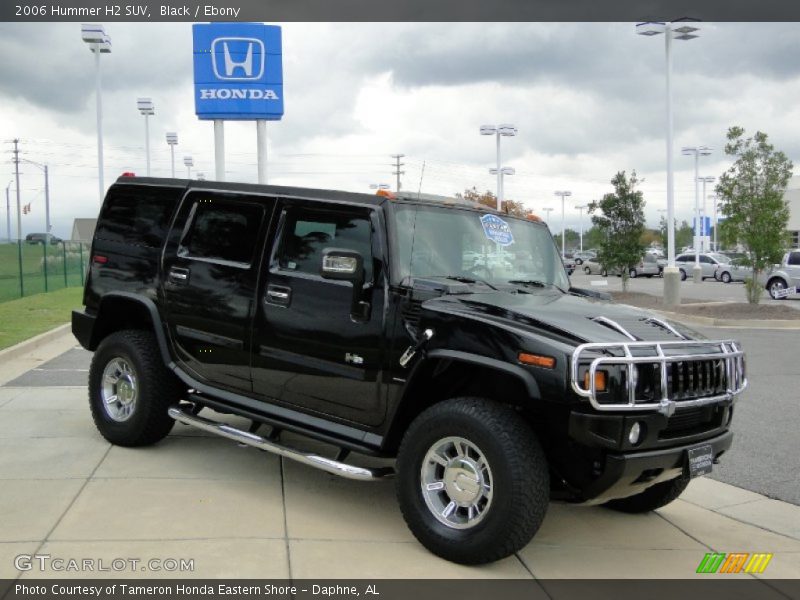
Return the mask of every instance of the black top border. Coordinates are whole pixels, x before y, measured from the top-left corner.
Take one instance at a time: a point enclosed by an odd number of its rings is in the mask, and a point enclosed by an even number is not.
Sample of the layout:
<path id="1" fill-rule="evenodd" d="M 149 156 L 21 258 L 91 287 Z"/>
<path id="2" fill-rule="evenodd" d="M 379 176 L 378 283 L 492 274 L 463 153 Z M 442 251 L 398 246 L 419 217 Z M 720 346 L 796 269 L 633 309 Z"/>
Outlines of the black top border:
<path id="1" fill-rule="evenodd" d="M 64 0 L 4 0 L 0 5 L 0 22 L 162 22 L 256 21 L 277 22 L 562 22 L 613 22 L 670 21 L 683 17 L 716 22 L 755 22 L 800 21 L 800 3 L 789 0 L 741 0 L 734 2 L 727 0 L 214 0 L 65 0 Z"/>

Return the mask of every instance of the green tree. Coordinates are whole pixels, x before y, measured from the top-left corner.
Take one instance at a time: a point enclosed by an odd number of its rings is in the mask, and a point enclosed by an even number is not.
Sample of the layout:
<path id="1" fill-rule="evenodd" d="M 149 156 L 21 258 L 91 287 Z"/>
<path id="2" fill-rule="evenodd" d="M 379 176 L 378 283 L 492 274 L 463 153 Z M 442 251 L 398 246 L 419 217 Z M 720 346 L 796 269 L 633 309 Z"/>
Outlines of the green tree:
<path id="1" fill-rule="evenodd" d="M 565 250 L 568 251 L 578 248 L 580 243 L 580 235 L 578 231 L 568 228 L 565 231 Z M 561 231 L 554 233 L 553 236 L 556 244 L 560 252 L 561 244 Z"/>
<path id="2" fill-rule="evenodd" d="M 616 174 L 611 181 L 615 192 L 605 194 L 601 200 L 590 203 L 588 211 L 592 216 L 592 223 L 600 230 L 602 237 L 600 259 L 608 270 L 617 269 L 621 270 L 623 290 L 627 291 L 630 267 L 638 262 L 642 257 L 644 250 L 640 240 L 645 227 L 644 207 L 645 203 L 642 192 L 635 189 L 639 181 L 634 170 L 629 178 L 623 170 Z"/>
<path id="3" fill-rule="evenodd" d="M 467 189 L 462 193 L 456 193 L 456 197 L 477 203 L 494 209 L 497 205 L 497 196 L 490 191 L 481 193 L 474 187 Z M 503 200 L 502 205 L 502 211 L 513 216 L 523 217 L 527 217 L 532 213 L 521 202 L 510 200 Z"/>
<path id="4" fill-rule="evenodd" d="M 680 253 L 683 247 L 692 246 L 694 237 L 694 231 L 687 221 L 683 220 L 679 227 L 676 218 L 675 223 L 675 244 L 676 252 Z M 666 218 L 662 215 L 660 219 L 658 230 L 661 236 L 663 244 L 666 250 L 668 241 L 667 224 Z"/>
<path id="5" fill-rule="evenodd" d="M 775 150 L 765 133 L 758 131 L 752 137 L 745 137 L 745 129 L 735 126 L 728 130 L 725 151 L 728 156 L 735 157 L 735 162 L 719 179 L 716 190 L 720 203 L 720 212 L 726 217 L 724 227 L 719 227 L 726 241 L 740 243 L 747 252 L 746 264 L 752 268 L 753 278 L 745 281 L 748 302 L 757 305 L 764 291 L 759 282 L 759 275 L 772 264 L 779 261 L 788 240 L 787 225 L 790 213 L 783 194 L 792 175 L 793 164 L 783 152 Z"/>
<path id="6" fill-rule="evenodd" d="M 603 239 L 603 235 L 601 231 L 595 226 L 591 226 L 588 230 L 584 232 L 584 237 L 583 241 L 584 249 L 595 249 L 600 247 L 602 243 Z"/>

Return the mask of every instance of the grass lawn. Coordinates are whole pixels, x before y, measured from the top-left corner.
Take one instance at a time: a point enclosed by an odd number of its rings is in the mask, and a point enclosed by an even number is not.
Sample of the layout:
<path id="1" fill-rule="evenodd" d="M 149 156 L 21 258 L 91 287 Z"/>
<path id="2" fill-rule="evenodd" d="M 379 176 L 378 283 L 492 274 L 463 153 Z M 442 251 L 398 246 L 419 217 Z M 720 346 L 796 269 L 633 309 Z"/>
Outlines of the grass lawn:
<path id="1" fill-rule="evenodd" d="M 0 303 L 0 349 L 5 348 L 70 321 L 71 317 L 71 311 L 82 306 L 83 287 L 71 287 L 48 293 L 38 294 L 15 300 Z"/>
<path id="2" fill-rule="evenodd" d="M 21 249 L 24 295 L 28 296 L 48 291 L 52 291 L 71 286 L 81 286 L 83 282 L 81 271 L 88 260 L 88 246 L 82 247 L 78 242 L 67 242 L 63 245 L 51 245 L 31 244 L 23 243 L 19 248 L 17 244 L 0 243 L 0 302 L 20 298 L 20 258 L 19 253 Z M 44 264 L 45 250 L 47 257 L 47 280 L 45 283 L 45 273 Z"/>

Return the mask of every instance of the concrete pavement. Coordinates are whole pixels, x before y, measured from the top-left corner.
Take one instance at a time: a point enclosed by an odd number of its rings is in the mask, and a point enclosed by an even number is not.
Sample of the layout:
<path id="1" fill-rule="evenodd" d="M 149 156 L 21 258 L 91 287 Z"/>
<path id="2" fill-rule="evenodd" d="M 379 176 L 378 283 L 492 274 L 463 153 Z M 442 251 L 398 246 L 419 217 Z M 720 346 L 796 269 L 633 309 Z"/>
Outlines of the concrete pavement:
<path id="1" fill-rule="evenodd" d="M 420 546 L 405 527 L 394 497 L 393 481 L 366 483 L 348 481 L 178 425 L 166 440 L 150 448 L 130 449 L 110 446 L 96 431 L 88 411 L 85 386 L 0 386 L 0 577 L 90 577 L 97 573 L 18 571 L 13 560 L 21 554 L 48 554 L 52 557 L 102 559 L 107 566 L 114 559 L 192 559 L 193 571 L 127 570 L 102 574 L 109 577 L 410 578 L 692 578 L 706 552 L 768 552 L 774 555 L 761 578 L 800 578 L 800 508 L 707 478 L 695 479 L 679 501 L 647 515 L 625 515 L 602 508 L 552 504 L 541 530 L 529 545 L 513 557 L 482 567 L 462 567 L 437 558 Z M 21 356 L 1 366 L 5 373 L 30 371 L 37 357 Z M 319 449 L 319 444 L 294 438 L 295 444 Z M 764 587 L 764 597 L 770 597 L 773 588 Z M 60 364 L 74 364 L 63 356 Z M 39 359 L 48 353 L 37 348 Z"/>

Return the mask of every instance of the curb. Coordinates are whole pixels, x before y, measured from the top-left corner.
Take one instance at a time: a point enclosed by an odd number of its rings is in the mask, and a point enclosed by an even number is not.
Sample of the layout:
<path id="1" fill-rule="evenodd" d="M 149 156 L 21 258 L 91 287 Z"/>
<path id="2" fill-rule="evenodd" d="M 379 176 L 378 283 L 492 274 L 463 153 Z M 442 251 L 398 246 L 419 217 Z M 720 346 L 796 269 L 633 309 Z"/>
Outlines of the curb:
<path id="1" fill-rule="evenodd" d="M 772 320 L 738 319 L 723 319 L 690 315 L 659 310 L 651 309 L 673 320 L 687 324 L 694 325 L 700 325 L 720 327 L 737 327 L 757 329 L 773 329 L 800 330 L 800 319 L 796 320 L 784 320 L 776 319 Z"/>
<path id="2" fill-rule="evenodd" d="M 11 360 L 36 349 L 66 334 L 71 336 L 71 323 L 66 323 L 55 328 L 18 343 L 0 351 L 0 362 Z"/>

